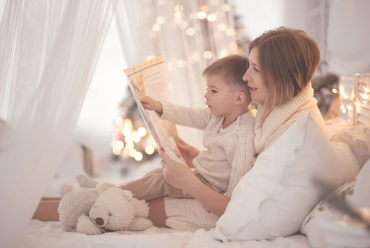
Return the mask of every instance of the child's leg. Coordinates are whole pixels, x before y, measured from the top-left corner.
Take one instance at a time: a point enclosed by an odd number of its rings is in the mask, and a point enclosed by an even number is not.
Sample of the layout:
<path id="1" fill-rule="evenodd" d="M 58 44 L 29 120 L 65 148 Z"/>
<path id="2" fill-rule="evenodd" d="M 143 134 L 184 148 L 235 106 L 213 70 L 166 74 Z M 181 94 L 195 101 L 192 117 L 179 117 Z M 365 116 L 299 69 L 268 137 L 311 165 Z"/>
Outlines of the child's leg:
<path id="1" fill-rule="evenodd" d="M 32 218 L 37 219 L 43 221 L 58 221 L 59 219 L 58 208 L 60 200 L 60 198 L 42 198 Z"/>
<path id="2" fill-rule="evenodd" d="M 122 189 L 131 191 L 137 199 L 151 200 L 167 196 L 177 198 L 192 198 L 181 190 L 170 185 L 165 182 L 161 167 L 150 172 L 141 178 L 120 186 Z"/>
<path id="3" fill-rule="evenodd" d="M 166 192 L 162 170 L 161 167 L 150 172 L 143 177 L 120 186 L 122 189 L 131 191 L 135 197 L 139 199 L 150 200 L 156 199 L 165 196 Z"/>

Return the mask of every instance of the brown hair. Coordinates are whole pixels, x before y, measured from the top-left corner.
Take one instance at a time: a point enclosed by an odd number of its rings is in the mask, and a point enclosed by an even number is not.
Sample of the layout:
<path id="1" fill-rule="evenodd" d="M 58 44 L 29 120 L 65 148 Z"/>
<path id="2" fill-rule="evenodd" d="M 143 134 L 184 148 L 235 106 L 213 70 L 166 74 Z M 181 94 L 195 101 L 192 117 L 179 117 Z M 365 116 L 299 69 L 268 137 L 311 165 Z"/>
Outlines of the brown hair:
<path id="1" fill-rule="evenodd" d="M 276 29 L 265 32 L 259 37 L 252 41 L 249 46 L 249 52 L 254 48 L 258 48 L 258 58 L 262 75 L 267 90 L 267 98 L 264 104 L 267 109 L 271 109 L 275 105 L 279 105 L 287 102 L 299 93 L 311 80 L 320 60 L 320 51 L 316 42 L 302 30 L 281 27 Z"/>
<path id="2" fill-rule="evenodd" d="M 249 66 L 249 61 L 247 57 L 240 55 L 230 55 L 217 60 L 208 66 L 203 72 L 203 76 L 207 76 L 216 75 L 223 76 L 227 82 L 227 83 L 240 86 L 246 92 L 249 97 L 249 93 L 247 83 L 243 80 L 243 76 Z"/>

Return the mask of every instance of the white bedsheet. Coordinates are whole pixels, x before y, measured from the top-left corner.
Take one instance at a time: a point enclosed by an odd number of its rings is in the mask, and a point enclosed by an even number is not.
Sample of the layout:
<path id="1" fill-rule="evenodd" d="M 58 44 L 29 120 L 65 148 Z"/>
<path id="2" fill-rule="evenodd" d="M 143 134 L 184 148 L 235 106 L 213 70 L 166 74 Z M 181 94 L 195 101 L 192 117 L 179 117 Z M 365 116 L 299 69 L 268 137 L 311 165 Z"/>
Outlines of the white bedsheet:
<path id="1" fill-rule="evenodd" d="M 36 220 L 31 220 L 28 225 L 15 245 L 16 248 L 40 248 L 44 247 L 53 248 L 77 247 L 82 248 L 93 248 L 97 247 L 102 248 L 167 248 L 175 248 L 179 247 L 194 248 L 212 247 L 213 248 L 236 248 L 240 247 L 257 248 L 303 248 L 310 247 L 306 237 L 301 235 L 297 235 L 286 237 L 281 237 L 270 240 L 254 241 L 232 242 L 223 243 L 212 238 L 213 230 L 207 231 L 201 228 L 195 232 L 191 232 L 187 231 L 181 232 L 165 228 L 156 228 L 154 227 L 142 232 L 115 232 L 105 233 L 101 235 L 86 235 L 74 232 L 68 232 L 64 231 L 62 225 L 58 222 L 43 222 Z"/>

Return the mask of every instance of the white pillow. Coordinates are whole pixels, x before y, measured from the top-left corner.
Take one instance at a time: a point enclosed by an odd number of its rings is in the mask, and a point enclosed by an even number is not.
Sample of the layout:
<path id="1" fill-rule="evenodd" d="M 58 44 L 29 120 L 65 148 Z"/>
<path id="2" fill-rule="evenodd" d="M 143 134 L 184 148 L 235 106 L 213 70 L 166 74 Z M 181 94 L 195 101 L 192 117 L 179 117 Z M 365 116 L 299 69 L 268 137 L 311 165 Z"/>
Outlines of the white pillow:
<path id="1" fill-rule="evenodd" d="M 352 178 L 358 171 L 358 165 L 344 164 L 336 157 L 335 151 L 309 113 L 306 113 L 299 119 L 267 149 L 259 155 L 252 169 L 244 176 L 236 187 L 224 214 L 217 222 L 214 233 L 214 237 L 223 241 L 234 240 L 254 240 L 269 239 L 274 237 L 290 235 L 298 231 L 303 221 L 310 211 L 323 196 L 324 192 L 313 182 L 313 178 L 330 183 L 335 187 Z"/>

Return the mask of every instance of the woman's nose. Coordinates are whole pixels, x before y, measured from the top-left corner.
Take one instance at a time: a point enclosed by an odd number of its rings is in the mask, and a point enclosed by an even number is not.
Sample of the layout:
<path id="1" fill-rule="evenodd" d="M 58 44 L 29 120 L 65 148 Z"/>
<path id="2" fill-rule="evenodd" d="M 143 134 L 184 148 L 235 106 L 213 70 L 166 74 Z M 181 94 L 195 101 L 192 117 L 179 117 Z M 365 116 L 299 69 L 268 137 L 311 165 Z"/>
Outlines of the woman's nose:
<path id="1" fill-rule="evenodd" d="M 247 82 L 248 80 L 248 68 L 244 74 L 242 80 L 243 78 L 243 81 Z"/>

